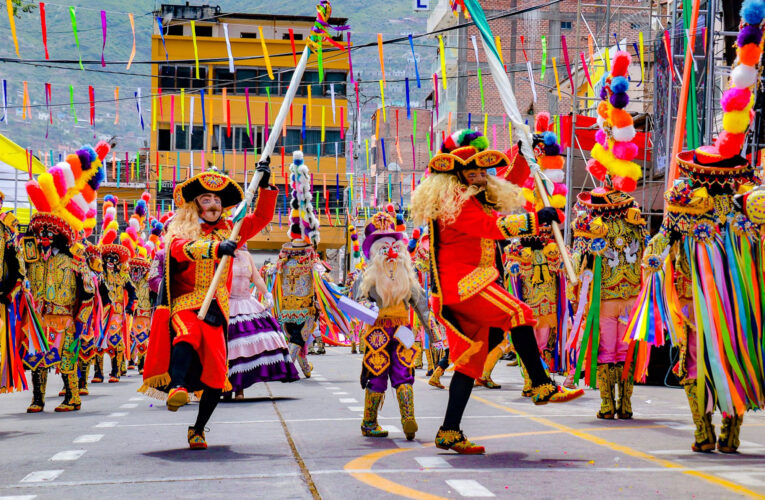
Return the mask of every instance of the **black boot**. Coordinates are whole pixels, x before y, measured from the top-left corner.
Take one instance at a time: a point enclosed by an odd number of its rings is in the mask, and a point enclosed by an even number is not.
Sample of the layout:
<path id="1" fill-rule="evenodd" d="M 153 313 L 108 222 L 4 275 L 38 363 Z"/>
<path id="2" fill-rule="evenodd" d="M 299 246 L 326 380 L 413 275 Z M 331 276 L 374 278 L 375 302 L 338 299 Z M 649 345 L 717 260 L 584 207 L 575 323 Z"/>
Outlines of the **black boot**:
<path id="1" fill-rule="evenodd" d="M 35 413 L 42 412 L 44 408 L 45 396 L 45 392 L 47 384 L 47 377 L 48 373 L 46 368 L 39 368 L 32 371 L 33 395 L 33 400 L 31 404 L 27 409 L 27 413 Z"/>

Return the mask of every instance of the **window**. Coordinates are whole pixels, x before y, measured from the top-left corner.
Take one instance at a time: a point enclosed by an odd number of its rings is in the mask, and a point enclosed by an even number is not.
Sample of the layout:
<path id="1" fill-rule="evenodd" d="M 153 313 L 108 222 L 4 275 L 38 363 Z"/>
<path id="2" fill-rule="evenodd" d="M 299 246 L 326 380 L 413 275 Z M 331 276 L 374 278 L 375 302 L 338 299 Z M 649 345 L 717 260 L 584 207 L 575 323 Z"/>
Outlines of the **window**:
<path id="1" fill-rule="evenodd" d="M 165 34 L 171 36 L 183 36 L 184 33 L 183 24 L 174 24 L 167 27 L 166 32 Z"/>
<path id="2" fill-rule="evenodd" d="M 213 135 L 211 149 L 217 151 L 223 149 L 229 151 L 235 149 L 239 151 L 246 149 L 251 150 L 255 148 L 251 141 L 247 127 L 232 127 L 230 137 L 228 134 L 228 130 L 226 126 L 221 126 L 215 125 L 213 131 Z M 263 144 L 263 132 L 261 127 L 253 127 L 255 145 L 259 150 Z"/>
<path id="3" fill-rule="evenodd" d="M 195 28 L 195 33 L 197 37 L 212 37 L 213 35 L 213 26 L 204 26 L 196 25 Z"/>
<path id="4" fill-rule="evenodd" d="M 302 129 L 298 128 L 288 128 L 287 133 L 286 142 L 284 137 L 280 137 L 279 142 L 284 146 L 287 153 L 300 149 L 301 144 L 306 155 L 316 155 L 317 151 L 317 146 L 321 143 L 320 150 L 321 156 L 334 156 L 335 152 L 335 143 L 337 143 L 337 148 L 338 156 L 342 157 L 345 153 L 345 142 L 340 139 L 340 130 L 325 130 L 325 139 L 323 143 L 321 141 L 321 129 L 306 129 L 306 136 L 304 142 L 302 138 Z"/>
<path id="5" fill-rule="evenodd" d="M 172 145 L 171 136 L 171 129 L 160 128 L 158 131 L 158 136 L 157 149 L 160 151 L 167 151 L 171 150 L 171 143 Z"/>
<path id="6" fill-rule="evenodd" d="M 257 39 L 258 37 L 258 33 L 250 32 L 241 32 L 240 34 L 240 38 L 245 39 Z"/>
<path id="7" fill-rule="evenodd" d="M 220 94 L 223 88 L 227 88 L 227 93 L 235 93 L 235 74 L 229 72 L 227 68 L 216 67 L 213 71 L 213 93 Z"/>
<path id="8" fill-rule="evenodd" d="M 325 72 L 324 79 L 323 94 L 326 96 L 330 96 L 330 84 L 334 84 L 334 87 L 336 96 L 346 96 L 346 88 L 347 74 L 344 72 Z"/>
<path id="9" fill-rule="evenodd" d="M 570 21 L 561 21 L 561 29 L 569 30 L 572 29 L 572 22 Z"/>
<path id="10" fill-rule="evenodd" d="M 266 95 L 266 88 L 270 86 L 272 94 L 278 95 L 278 75 L 275 74 L 275 80 L 271 81 L 268 77 L 267 70 L 263 69 L 247 68 L 238 68 L 233 74 L 228 71 L 227 67 L 216 67 L 213 73 L 213 93 L 218 94 L 222 93 L 221 89 L 226 88 L 229 94 L 244 95 L 246 89 L 249 89 L 249 93 L 255 95 Z"/>
<path id="11" fill-rule="evenodd" d="M 185 126 L 185 131 L 182 125 L 176 125 L 175 136 L 175 150 L 200 150 L 204 149 L 204 131 L 202 126 L 196 126 L 191 132 L 189 126 Z"/>
<path id="12" fill-rule="evenodd" d="M 643 29 L 643 25 L 640 23 L 636 23 L 632 22 L 631 24 L 630 22 L 630 28 L 633 30 L 639 30 Z"/>
<path id="13" fill-rule="evenodd" d="M 168 90 L 186 88 L 184 89 L 199 88 L 205 88 L 207 80 L 207 68 L 200 66 L 200 79 L 195 79 L 195 70 L 193 66 L 181 66 L 161 65 L 159 69 L 160 88 Z"/>

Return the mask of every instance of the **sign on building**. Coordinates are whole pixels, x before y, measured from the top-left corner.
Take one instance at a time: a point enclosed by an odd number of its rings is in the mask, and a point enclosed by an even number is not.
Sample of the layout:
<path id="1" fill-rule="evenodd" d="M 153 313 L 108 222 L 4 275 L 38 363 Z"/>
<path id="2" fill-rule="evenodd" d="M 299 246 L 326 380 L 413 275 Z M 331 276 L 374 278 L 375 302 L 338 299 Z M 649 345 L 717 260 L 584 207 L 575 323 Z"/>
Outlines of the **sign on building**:
<path id="1" fill-rule="evenodd" d="M 416 11 L 424 11 L 429 10 L 429 6 L 430 0 L 413 0 L 413 9 Z"/>

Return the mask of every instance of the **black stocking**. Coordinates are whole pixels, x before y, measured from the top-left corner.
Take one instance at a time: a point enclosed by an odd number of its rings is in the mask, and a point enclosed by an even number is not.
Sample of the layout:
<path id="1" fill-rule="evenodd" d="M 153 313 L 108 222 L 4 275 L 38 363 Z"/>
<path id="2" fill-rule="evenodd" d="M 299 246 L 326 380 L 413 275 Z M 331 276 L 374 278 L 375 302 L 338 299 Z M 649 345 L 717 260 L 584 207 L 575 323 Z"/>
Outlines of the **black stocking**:
<path id="1" fill-rule="evenodd" d="M 171 388 L 182 387 L 186 387 L 186 376 L 189 371 L 192 362 L 194 358 L 195 352 L 194 348 L 187 342 L 178 342 L 172 349 L 170 372 L 171 378 Z"/>
<path id="2" fill-rule="evenodd" d="M 459 430 L 463 414 L 471 394 L 474 383 L 474 379 L 462 373 L 455 371 L 450 383 L 449 392 L 449 397 L 444 421 L 442 426 L 444 430 Z"/>
<path id="3" fill-rule="evenodd" d="M 534 334 L 533 328 L 529 326 L 521 326 L 511 330 L 511 337 L 515 350 L 523 365 L 532 383 L 532 386 L 535 387 L 552 382 L 545 371 L 541 361 L 540 355 Z"/>
<path id="4" fill-rule="evenodd" d="M 205 386 L 202 396 L 200 400 L 198 414 L 196 422 L 194 426 L 195 430 L 200 433 L 204 431 L 206 425 L 218 404 L 222 393 L 222 389 L 212 389 Z"/>
<path id="5" fill-rule="evenodd" d="M 441 370 L 445 370 L 448 368 L 449 362 L 449 348 L 445 349 L 444 353 L 440 360 L 438 361 L 437 365 L 443 369 Z"/>

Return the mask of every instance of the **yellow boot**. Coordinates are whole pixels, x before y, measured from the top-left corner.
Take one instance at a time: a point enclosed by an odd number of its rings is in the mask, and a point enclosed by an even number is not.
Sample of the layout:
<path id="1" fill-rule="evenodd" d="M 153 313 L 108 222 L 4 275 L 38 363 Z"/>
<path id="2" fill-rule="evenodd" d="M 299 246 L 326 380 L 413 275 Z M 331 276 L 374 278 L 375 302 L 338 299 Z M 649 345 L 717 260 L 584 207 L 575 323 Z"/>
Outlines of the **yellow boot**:
<path id="1" fill-rule="evenodd" d="M 498 346 L 489 353 L 485 362 L 483 374 L 481 378 L 475 380 L 475 384 L 478 385 L 484 386 L 490 389 L 500 389 L 501 385 L 495 383 L 491 378 L 491 374 L 496 365 L 503 353 L 502 345 Z"/>
<path id="2" fill-rule="evenodd" d="M 616 411 L 619 419 L 631 419 L 633 415 L 632 411 L 631 400 L 634 384 L 633 375 L 634 371 L 632 369 L 625 380 L 623 376 L 623 371 L 624 367 L 623 363 L 619 363 L 613 366 L 613 373 L 612 375 L 617 382 L 618 390 L 619 393 L 616 407 Z"/>
<path id="3" fill-rule="evenodd" d="M 613 419 L 615 415 L 614 381 L 612 377 L 612 369 L 613 365 L 605 364 L 597 364 L 597 384 L 599 389 L 601 400 L 601 406 L 596 416 L 600 419 Z"/>
<path id="4" fill-rule="evenodd" d="M 436 387 L 440 389 L 445 389 L 445 386 L 441 384 L 440 379 L 444 372 L 443 368 L 441 366 L 437 366 L 434 371 L 428 383 L 432 386 Z"/>
<path id="5" fill-rule="evenodd" d="M 384 397 L 384 393 L 374 392 L 366 388 L 365 399 L 364 415 L 361 427 L 362 436 L 373 437 L 388 437 L 388 432 L 380 427 L 377 420 L 378 415 L 378 411 L 382 404 Z"/>
<path id="6" fill-rule="evenodd" d="M 740 433 L 740 429 L 743 422 L 743 415 L 739 416 L 733 415 L 731 416 L 723 416 L 719 440 L 718 438 L 717 447 L 718 451 L 725 453 L 736 453 L 740 443 L 739 437 Z"/>
<path id="7" fill-rule="evenodd" d="M 402 384 L 396 388 L 396 393 L 400 411 L 403 431 L 407 440 L 413 440 L 418 429 L 418 426 L 414 414 L 414 405 L 413 388 L 411 384 Z"/>
<path id="8" fill-rule="evenodd" d="M 78 411 L 81 407 L 81 402 L 79 394 L 79 381 L 75 373 L 71 373 L 67 374 L 61 374 L 66 388 L 64 401 L 58 406 L 55 409 L 56 412 L 65 412 Z"/>
<path id="9" fill-rule="evenodd" d="M 695 441 L 691 449 L 696 452 L 712 452 L 715 448 L 715 434 L 714 427 L 711 421 L 711 414 L 705 412 L 703 402 L 697 399 L 697 379 L 690 379 L 684 387 L 692 415 L 693 420 L 696 428 L 694 433 Z"/>

